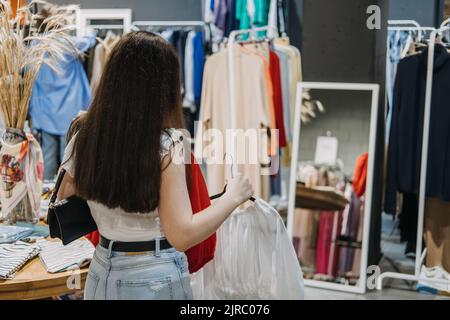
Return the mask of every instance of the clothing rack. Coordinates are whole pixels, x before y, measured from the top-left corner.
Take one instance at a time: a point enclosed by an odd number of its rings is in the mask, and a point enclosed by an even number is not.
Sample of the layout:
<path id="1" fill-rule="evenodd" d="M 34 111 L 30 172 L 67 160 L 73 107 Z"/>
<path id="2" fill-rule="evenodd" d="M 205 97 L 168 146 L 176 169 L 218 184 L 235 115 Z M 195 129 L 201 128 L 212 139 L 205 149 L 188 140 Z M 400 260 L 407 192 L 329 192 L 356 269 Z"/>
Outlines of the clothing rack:
<path id="1" fill-rule="evenodd" d="M 168 27 L 166 28 L 173 27 L 202 27 L 205 33 L 205 38 L 207 42 L 211 42 L 212 36 L 210 26 L 210 24 L 204 21 L 197 21 L 191 20 L 193 21 L 134 21 L 131 26 L 131 31 L 137 31 L 141 30 L 141 27 Z M 210 53 L 210 48 L 208 50 Z"/>
<path id="2" fill-rule="evenodd" d="M 388 31 L 403 31 L 414 32 L 412 31 L 418 32 L 418 42 L 422 41 L 422 32 L 426 32 L 427 31 L 431 32 L 435 30 L 434 28 L 430 27 L 422 27 L 417 21 L 413 20 L 388 20 Z"/>
<path id="3" fill-rule="evenodd" d="M 428 47 L 427 73 L 426 80 L 426 87 L 424 113 L 424 122 L 422 142 L 421 167 L 420 176 L 418 221 L 416 247 L 415 270 L 414 275 L 397 272 L 385 272 L 379 275 L 377 279 L 377 290 L 381 290 L 383 286 L 383 279 L 388 278 L 419 282 L 423 280 L 428 282 L 445 284 L 450 285 L 450 281 L 438 279 L 425 279 L 420 277 L 421 268 L 426 255 L 426 248 L 422 251 L 422 247 L 424 223 L 425 211 L 428 156 L 430 125 L 431 106 L 434 62 L 434 55 L 436 40 L 436 36 L 446 30 L 450 30 L 447 25 L 450 21 L 445 21 L 439 29 L 427 27 L 417 27 L 417 25 L 407 30 L 427 31 L 431 31 Z"/>
<path id="4" fill-rule="evenodd" d="M 234 54 L 235 46 L 237 41 L 237 37 L 244 34 L 252 34 L 253 36 L 257 34 L 257 32 L 268 31 L 272 31 L 276 34 L 278 34 L 278 30 L 273 27 L 268 26 L 266 27 L 262 27 L 250 29 L 239 30 L 235 30 L 230 33 L 228 40 L 228 65 L 229 75 L 228 79 L 229 87 L 229 97 L 230 119 L 231 129 L 233 130 L 237 129 L 236 97 L 235 86 L 235 67 Z M 230 150 L 226 150 L 232 155 L 232 159 L 236 159 L 236 149 L 234 139 L 230 142 Z"/>

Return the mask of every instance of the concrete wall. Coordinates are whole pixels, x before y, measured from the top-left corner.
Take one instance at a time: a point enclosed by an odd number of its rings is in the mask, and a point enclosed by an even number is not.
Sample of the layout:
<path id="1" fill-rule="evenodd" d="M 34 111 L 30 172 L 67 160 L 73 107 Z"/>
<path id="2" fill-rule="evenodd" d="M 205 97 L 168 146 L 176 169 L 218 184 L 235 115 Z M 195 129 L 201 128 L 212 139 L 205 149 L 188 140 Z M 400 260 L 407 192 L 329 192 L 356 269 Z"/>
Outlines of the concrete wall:
<path id="1" fill-rule="evenodd" d="M 115 8 L 131 8 L 133 11 L 133 20 L 202 20 L 203 16 L 202 11 L 203 0 L 50 0 L 49 2 L 61 4 L 79 4 L 82 9 L 91 9 L 106 8 L 110 9 Z"/>
<path id="2" fill-rule="evenodd" d="M 416 20 L 421 26 L 437 26 L 442 21 L 443 15 L 444 1 L 438 0 L 389 0 L 389 19 L 402 20 L 403 19 L 411 20 L 409 19 Z"/>
<path id="3" fill-rule="evenodd" d="M 311 161 L 314 159 L 317 137 L 326 135 L 328 131 L 339 140 L 338 153 L 338 158 L 343 161 L 345 174 L 350 177 L 353 175 L 356 158 L 361 154 L 368 151 L 370 122 L 371 94 L 366 92 L 323 91 L 316 90 L 311 92 L 314 97 L 319 96 L 326 109 L 326 113 L 317 114 L 317 118 L 310 123 L 304 124 L 301 131 L 301 136 L 300 151 L 299 155 L 300 161 Z"/>

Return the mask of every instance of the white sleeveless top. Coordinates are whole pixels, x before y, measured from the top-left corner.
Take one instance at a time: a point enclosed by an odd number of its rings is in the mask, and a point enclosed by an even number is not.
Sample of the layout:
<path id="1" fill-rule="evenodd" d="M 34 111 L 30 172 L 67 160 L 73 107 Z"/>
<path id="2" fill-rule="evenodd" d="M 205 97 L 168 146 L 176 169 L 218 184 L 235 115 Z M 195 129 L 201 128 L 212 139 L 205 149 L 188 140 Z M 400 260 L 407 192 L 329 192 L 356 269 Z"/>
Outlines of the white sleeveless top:
<path id="1" fill-rule="evenodd" d="M 136 242 L 153 240 L 157 238 L 164 238 L 164 233 L 160 227 L 158 210 L 148 213 L 130 213 L 126 212 L 119 207 L 111 209 L 100 203 L 93 201 L 87 201 L 96 224 L 101 235 L 111 240 L 126 242 Z M 182 141 L 182 132 L 171 128 L 161 136 L 161 160 L 168 154 L 171 146 L 178 142 Z M 76 134 L 69 142 L 65 150 L 62 166 L 70 176 L 74 177 L 74 168 L 73 157 L 69 157 L 71 156 L 74 144 Z"/>

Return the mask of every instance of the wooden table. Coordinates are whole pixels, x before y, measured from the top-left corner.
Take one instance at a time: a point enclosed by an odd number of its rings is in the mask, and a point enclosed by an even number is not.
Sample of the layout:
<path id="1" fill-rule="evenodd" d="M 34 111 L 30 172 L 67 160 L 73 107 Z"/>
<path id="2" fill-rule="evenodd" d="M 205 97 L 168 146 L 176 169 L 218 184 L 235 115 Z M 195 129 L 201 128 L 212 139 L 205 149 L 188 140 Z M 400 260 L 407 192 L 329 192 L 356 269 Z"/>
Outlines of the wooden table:
<path id="1" fill-rule="evenodd" d="M 81 290 L 83 290 L 89 268 L 88 266 L 78 271 L 69 271 L 57 273 L 48 273 L 38 256 L 28 262 L 20 269 L 12 280 L 0 280 L 0 300 L 23 300 L 42 299 L 72 293 Z M 69 289 L 66 281 L 71 280 L 77 275 L 81 276 L 80 283 L 80 288 Z M 42 221 L 38 224 L 44 224 Z M 70 282 L 75 284 L 75 281 Z"/>
<path id="2" fill-rule="evenodd" d="M 60 273 L 51 274 L 46 271 L 38 256 L 27 263 L 16 275 L 14 279 L 10 280 L 0 280 L 0 300 L 31 299 L 40 299 L 72 293 L 83 289 L 87 277 L 88 267 L 83 268 L 78 271 L 68 271 Z M 76 288 L 70 289 L 67 284 L 67 281 L 71 278 L 79 275 L 81 278 L 81 288 Z M 70 283 L 76 283 L 74 280 Z"/>
<path id="3" fill-rule="evenodd" d="M 46 271 L 43 264 L 38 257 L 36 257 L 29 261 L 20 269 L 12 280 L 0 280 L 0 300 L 33 299 L 41 299 L 73 293 L 83 289 L 87 277 L 88 267 L 84 267 L 78 271 L 69 271 L 52 274 Z M 72 277 L 79 276 L 81 277 L 80 284 L 81 288 L 70 289 L 67 284 L 67 281 Z M 39 224 L 44 225 L 43 220 Z"/>

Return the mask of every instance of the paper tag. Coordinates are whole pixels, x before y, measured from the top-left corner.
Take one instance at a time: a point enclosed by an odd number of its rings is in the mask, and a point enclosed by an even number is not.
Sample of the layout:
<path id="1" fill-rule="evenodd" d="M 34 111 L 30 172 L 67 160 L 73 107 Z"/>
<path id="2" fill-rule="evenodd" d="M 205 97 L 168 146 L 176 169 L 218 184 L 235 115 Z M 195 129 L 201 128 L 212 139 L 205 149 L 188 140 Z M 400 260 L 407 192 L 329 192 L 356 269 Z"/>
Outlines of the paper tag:
<path id="1" fill-rule="evenodd" d="M 315 158 L 314 162 L 318 165 L 327 165 L 332 166 L 336 165 L 338 149 L 338 139 L 335 137 L 330 137 L 322 136 L 317 138 L 316 149 L 315 154 Z"/>

